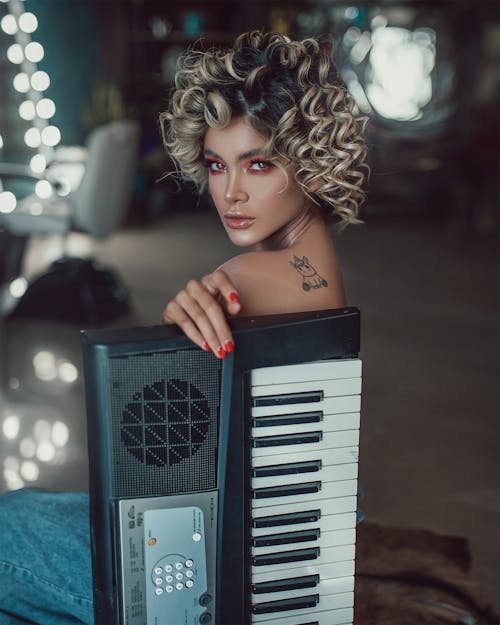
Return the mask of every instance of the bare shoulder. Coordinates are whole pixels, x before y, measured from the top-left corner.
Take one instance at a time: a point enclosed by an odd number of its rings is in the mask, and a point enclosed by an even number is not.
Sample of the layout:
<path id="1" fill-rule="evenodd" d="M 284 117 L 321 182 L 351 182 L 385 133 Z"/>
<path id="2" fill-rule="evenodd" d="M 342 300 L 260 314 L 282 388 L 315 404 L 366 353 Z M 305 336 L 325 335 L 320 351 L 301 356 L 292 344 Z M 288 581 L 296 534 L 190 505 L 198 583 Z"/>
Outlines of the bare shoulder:
<path id="1" fill-rule="evenodd" d="M 341 270 L 332 245 L 330 249 L 316 249 L 292 248 L 276 251 L 262 251 L 245 253 L 235 257 L 225 263 L 220 269 L 224 270 L 239 292 L 243 315 L 259 315 L 336 308 L 346 305 Z"/>

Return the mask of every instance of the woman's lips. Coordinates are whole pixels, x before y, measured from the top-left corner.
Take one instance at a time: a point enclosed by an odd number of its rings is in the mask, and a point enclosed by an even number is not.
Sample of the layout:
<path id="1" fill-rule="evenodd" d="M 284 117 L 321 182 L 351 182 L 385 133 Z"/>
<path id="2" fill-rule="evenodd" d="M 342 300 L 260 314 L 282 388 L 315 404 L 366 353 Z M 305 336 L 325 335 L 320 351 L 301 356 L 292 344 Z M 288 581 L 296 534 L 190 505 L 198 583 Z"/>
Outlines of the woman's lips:
<path id="1" fill-rule="evenodd" d="M 244 229 L 248 228 L 252 225 L 255 220 L 255 218 L 250 217 L 246 216 L 226 215 L 224 219 L 228 227 L 232 229 Z"/>

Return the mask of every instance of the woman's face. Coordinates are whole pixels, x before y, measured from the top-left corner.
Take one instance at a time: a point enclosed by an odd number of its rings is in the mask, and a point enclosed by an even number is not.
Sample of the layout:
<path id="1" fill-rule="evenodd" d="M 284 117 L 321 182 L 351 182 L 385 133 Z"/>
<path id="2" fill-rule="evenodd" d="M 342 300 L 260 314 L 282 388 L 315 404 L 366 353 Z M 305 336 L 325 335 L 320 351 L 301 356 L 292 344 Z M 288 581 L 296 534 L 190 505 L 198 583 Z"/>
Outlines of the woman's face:
<path id="1" fill-rule="evenodd" d="M 258 246 L 285 227 L 301 217 L 307 209 L 308 199 L 294 178 L 293 168 L 286 169 L 286 173 L 266 157 L 263 149 L 266 143 L 266 138 L 253 128 L 245 118 L 236 118 L 224 129 L 209 128 L 205 135 L 204 146 L 204 156 L 209 173 L 209 190 L 227 233 L 234 244 L 238 246 Z"/>

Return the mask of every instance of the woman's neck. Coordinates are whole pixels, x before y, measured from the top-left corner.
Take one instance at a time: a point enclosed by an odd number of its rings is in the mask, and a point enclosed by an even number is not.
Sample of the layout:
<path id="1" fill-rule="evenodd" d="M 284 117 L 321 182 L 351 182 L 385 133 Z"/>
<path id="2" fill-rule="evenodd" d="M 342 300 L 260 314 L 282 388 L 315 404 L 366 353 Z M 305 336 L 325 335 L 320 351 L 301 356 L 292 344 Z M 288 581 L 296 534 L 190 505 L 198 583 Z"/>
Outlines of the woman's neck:
<path id="1" fill-rule="evenodd" d="M 308 203 L 300 214 L 287 224 L 274 233 L 269 237 L 255 246 L 255 251 L 274 251 L 287 249 L 295 245 L 304 238 L 309 231 L 320 226 L 324 226 L 324 222 L 317 207 Z"/>

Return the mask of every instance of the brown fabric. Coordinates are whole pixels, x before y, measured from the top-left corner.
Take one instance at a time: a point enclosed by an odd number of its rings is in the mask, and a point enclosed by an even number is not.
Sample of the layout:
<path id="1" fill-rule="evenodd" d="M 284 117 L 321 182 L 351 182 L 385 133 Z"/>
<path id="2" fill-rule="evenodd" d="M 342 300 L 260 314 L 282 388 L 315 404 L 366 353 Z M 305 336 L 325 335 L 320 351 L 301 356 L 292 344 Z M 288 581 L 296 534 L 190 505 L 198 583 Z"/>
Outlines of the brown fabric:
<path id="1" fill-rule="evenodd" d="M 467 542 L 464 538 L 442 536 L 423 530 L 379 526 L 373 523 L 363 522 L 358 527 L 356 557 L 355 625 L 492 625 L 500 623 L 498 618 L 481 598 L 477 585 L 469 576 L 470 558 Z"/>

